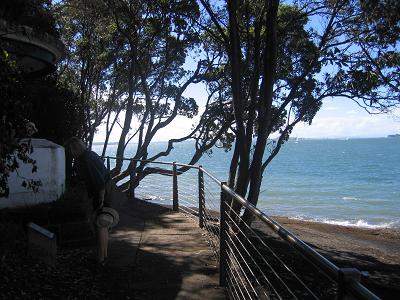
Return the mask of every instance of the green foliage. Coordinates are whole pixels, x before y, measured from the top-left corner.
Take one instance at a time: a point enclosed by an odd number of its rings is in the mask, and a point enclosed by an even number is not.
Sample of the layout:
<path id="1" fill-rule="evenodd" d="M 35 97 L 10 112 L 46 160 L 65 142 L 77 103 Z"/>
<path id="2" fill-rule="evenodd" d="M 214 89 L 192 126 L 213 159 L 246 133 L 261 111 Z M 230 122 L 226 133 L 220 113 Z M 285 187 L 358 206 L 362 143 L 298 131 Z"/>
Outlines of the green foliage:
<path id="1" fill-rule="evenodd" d="M 311 32 L 306 30 L 306 26 L 309 20 L 308 17 L 294 6 L 284 5 L 280 5 L 278 13 L 278 24 L 277 33 L 278 43 L 276 84 L 275 95 L 275 105 L 278 112 L 283 112 L 280 106 L 290 100 L 291 104 L 290 110 L 294 113 L 293 117 L 297 120 L 311 124 L 313 118 L 316 114 L 323 103 L 319 97 L 320 88 L 316 76 L 321 71 L 321 65 L 320 60 L 316 59 L 319 55 L 319 50 L 315 42 L 313 41 Z M 274 121 L 282 125 L 272 124 L 276 128 L 272 131 L 279 129 L 282 133 L 285 126 L 286 117 L 282 116 L 281 122 L 278 118 Z M 288 140 L 288 136 L 283 140 Z"/>
<path id="2" fill-rule="evenodd" d="M 26 80 L 21 75 L 6 51 L 2 50 L 0 46 L 0 98 L 1 96 L 0 117 L 0 197 L 8 197 L 9 193 L 8 180 L 10 173 L 15 172 L 19 167 L 19 162 L 27 163 L 32 166 L 32 173 L 36 172 L 36 162 L 29 157 L 33 150 L 29 140 L 21 141 L 20 138 L 25 137 L 25 127 L 27 123 L 26 117 L 31 105 L 26 100 L 26 96 L 24 88 Z M 36 191 L 41 182 L 27 179 L 23 181 L 23 186 Z"/>
<path id="3" fill-rule="evenodd" d="M 150 142 L 159 130 L 166 127 L 178 116 L 192 118 L 198 114 L 198 105 L 194 99 L 182 95 L 189 85 L 199 81 L 205 70 L 201 64 L 196 70 L 188 70 L 185 64 L 189 53 L 199 45 L 199 37 L 196 22 L 200 16 L 200 11 L 196 0 L 152 1 L 148 0 L 132 1 L 113 0 L 109 1 L 81 0 L 66 0 L 57 5 L 57 14 L 61 31 L 69 52 L 63 66 L 62 76 L 79 95 L 85 114 L 85 126 L 79 135 L 90 145 L 97 127 L 106 119 L 107 135 L 111 132 L 120 112 L 125 111 L 123 122 L 119 123 L 122 128 L 116 156 L 123 156 L 127 143 L 135 137 L 138 141 L 136 158 L 150 159 L 148 155 Z M 135 118 L 139 123 L 138 128 L 132 128 Z M 171 150 L 167 150 L 158 155 L 167 155 Z M 191 136 L 179 140 L 185 140 Z"/>
<path id="4" fill-rule="evenodd" d="M 400 2 L 395 0 L 360 0 L 360 11 L 359 24 L 360 28 L 358 32 L 363 33 L 370 32 L 375 33 L 367 38 L 383 44 L 395 44 L 399 41 L 400 27 Z"/>
<path id="5" fill-rule="evenodd" d="M 79 105 L 82 109 L 83 126 L 77 135 L 90 142 L 96 130 L 107 114 L 113 111 L 119 111 L 124 102 L 122 98 L 127 93 L 129 68 L 127 62 L 124 39 L 118 32 L 117 27 L 105 3 L 101 2 L 88 0 L 82 1 L 68 0 L 59 4 L 56 9 L 59 26 L 68 51 L 62 70 L 61 78 L 78 96 L 80 100 Z M 135 109 L 140 111 L 140 105 Z"/>
<path id="6" fill-rule="evenodd" d="M 84 125 L 84 111 L 77 93 L 73 91 L 56 75 L 49 75 L 45 78 L 36 79 L 31 81 L 24 87 L 28 93 L 26 101 L 32 106 L 27 118 L 35 123 L 39 132 L 34 137 L 48 139 L 62 145 L 69 137 L 74 136 L 81 132 Z"/>
<path id="7" fill-rule="evenodd" d="M 78 133 L 83 126 L 83 110 L 76 94 L 58 79 L 56 75 L 50 75 L 45 78 L 26 78 L 16 67 L 7 52 L 2 51 L 0 58 L 0 87 L 1 101 L 0 114 L 1 118 L 0 127 L 1 134 L 0 139 L 0 196 L 9 196 L 8 179 L 11 173 L 17 171 L 21 163 L 32 165 L 32 173 L 37 172 L 36 162 L 29 157 L 33 150 L 29 140 L 20 140 L 27 136 L 26 127 L 28 120 L 34 123 L 39 130 L 35 137 L 48 139 L 61 144 L 69 137 Z M 37 191 L 41 184 L 39 180 L 23 179 L 22 185 L 30 190 Z"/>
<path id="8" fill-rule="evenodd" d="M 58 38 L 58 32 L 55 27 L 55 19 L 52 14 L 51 9 L 52 0 L 2 0 L 0 3 L 0 20 L 1 18 L 13 23 L 24 25 L 31 27 L 39 32 L 48 33 Z"/>
<path id="9" fill-rule="evenodd" d="M 283 132 L 288 123 L 287 117 L 298 119 L 304 122 L 311 123 L 313 118 L 323 103 L 319 97 L 320 84 L 315 77 L 321 71 L 321 64 L 315 59 L 319 54 L 319 50 L 313 38 L 312 33 L 305 28 L 309 21 L 308 16 L 292 5 L 280 5 L 278 12 L 277 33 L 277 69 L 274 89 L 275 93 L 272 109 L 272 121 L 268 130 L 270 134 Z M 244 103 L 243 116 L 246 123 L 253 124 L 251 137 L 257 137 L 260 125 L 254 120 L 258 118 L 258 106 L 262 101 L 262 90 L 261 79 L 265 77 L 263 57 L 265 48 L 270 46 L 265 44 L 266 35 L 270 29 L 265 27 L 265 1 L 249 1 L 238 9 L 239 30 L 242 50 L 241 72 L 242 80 L 241 92 Z M 216 28 L 212 27 L 212 33 L 205 35 L 204 48 L 209 58 L 213 58 L 214 62 L 210 61 L 213 67 L 205 78 L 211 91 L 216 91 L 215 99 L 223 98 L 227 100 L 232 97 L 230 84 L 231 80 L 231 71 L 227 53 L 220 41 L 216 37 Z M 291 103 L 290 108 L 292 112 L 288 115 L 286 107 L 287 103 Z M 224 142 L 225 147 L 230 148 L 231 144 Z M 231 117 L 227 114 L 227 121 Z M 223 109 L 228 110 L 227 105 Z M 264 15 L 260 14 L 264 10 Z M 226 141 L 234 141 L 230 139 Z"/>
<path id="10" fill-rule="evenodd" d="M 332 2 L 335 21 L 326 33 L 325 43 L 322 45 L 319 58 L 321 62 L 325 67 L 326 74 L 324 76 L 323 87 L 326 93 L 332 96 L 343 96 L 358 102 L 360 106 L 365 107 L 368 111 L 385 112 L 392 107 L 399 105 L 400 68 L 398 43 L 400 36 L 400 17 L 398 1 L 385 0 L 379 1 L 337 1 Z"/>
<path id="11" fill-rule="evenodd" d="M 291 84 L 296 84 L 296 78 L 300 77 L 305 72 L 310 68 L 311 63 L 318 54 L 317 46 L 311 38 L 310 32 L 309 32 L 304 28 L 308 22 L 308 17 L 293 6 L 281 5 L 278 14 L 278 26 L 277 30 L 278 48 L 277 80 L 282 80 L 287 81 Z M 320 64 L 312 65 L 311 73 L 319 72 Z"/>
<path id="12" fill-rule="evenodd" d="M 190 97 L 191 98 L 182 97 L 180 101 L 179 102 L 178 114 L 181 115 L 189 117 L 187 118 L 192 118 L 196 115 L 198 114 L 198 106 L 194 98 Z"/>

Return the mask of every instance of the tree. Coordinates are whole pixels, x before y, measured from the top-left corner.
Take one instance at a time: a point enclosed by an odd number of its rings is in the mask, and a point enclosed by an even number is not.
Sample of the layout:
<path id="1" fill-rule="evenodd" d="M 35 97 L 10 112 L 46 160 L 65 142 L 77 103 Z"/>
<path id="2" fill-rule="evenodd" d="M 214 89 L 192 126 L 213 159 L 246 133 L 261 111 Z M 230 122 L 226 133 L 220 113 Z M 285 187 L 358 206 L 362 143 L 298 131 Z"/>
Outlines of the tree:
<path id="1" fill-rule="evenodd" d="M 59 37 L 59 33 L 55 25 L 55 19 L 51 11 L 52 1 L 50 0 L 4 0 L 0 2 L 0 19 L 4 19 L 17 24 L 22 24 L 30 27 L 36 30 L 41 32 L 50 34 L 55 37 Z"/>
<path id="2" fill-rule="evenodd" d="M 277 0 L 228 1 L 226 7 L 218 7 L 220 2 L 199 0 L 204 11 L 200 11 L 196 1 L 136 1 L 109 0 L 100 2 L 91 0 L 79 1 L 65 1 L 65 31 L 71 38 L 70 43 L 71 59 L 66 62 L 69 77 L 75 82 L 90 119 L 84 136 L 89 144 L 97 127 L 106 117 L 110 132 L 117 120 L 110 117 L 125 111 L 117 152 L 117 157 L 123 157 L 128 142 L 136 138 L 139 144 L 132 158 L 139 160 L 153 160 L 169 154 L 175 143 L 190 139 L 195 139 L 195 151 L 190 163 L 196 163 L 201 155 L 215 145 L 234 148 L 230 169 L 229 185 L 252 203 L 257 204 L 262 175 L 277 154 L 295 126 L 301 122 L 311 123 L 325 98 L 339 96 L 350 98 L 367 109 L 378 109 L 385 111 L 398 103 L 398 54 L 394 43 L 398 40 L 398 34 L 385 35 L 383 28 L 398 25 L 398 16 L 394 13 L 381 14 L 391 1 L 364 1 L 360 2 L 347 0 L 323 1 L 310 0 L 281 5 Z M 179 115 L 191 118 L 197 113 L 197 102 L 182 96 L 187 86 L 201 81 L 207 83 L 209 95 L 204 114 L 199 122 L 187 136 L 170 140 L 165 150 L 149 158 L 148 151 L 150 143 L 159 130 L 166 127 Z M 114 171 L 115 179 L 119 180 L 129 175 L 134 164 L 122 171 L 122 160 L 118 159 Z M 185 59 L 195 50 L 202 53 L 196 57 L 198 67 L 190 71 L 184 68 Z M 137 128 L 130 128 L 135 118 L 139 124 Z M 277 141 L 271 141 L 271 135 L 278 135 Z M 137 169 L 141 172 L 145 166 L 143 162 Z M 366 14 L 372 8 L 378 12 Z"/>
<path id="3" fill-rule="evenodd" d="M 219 67 L 229 69 L 229 77 L 220 79 L 229 83 L 231 100 L 235 124 L 232 129 L 235 135 L 234 151 L 230 167 L 229 185 L 234 188 L 239 195 L 246 196 L 250 203 L 257 205 L 263 175 L 269 164 L 277 154 L 295 126 L 300 122 L 310 123 L 322 104 L 322 100 L 328 97 L 342 96 L 357 102 L 362 107 L 384 111 L 393 106 L 399 105 L 398 76 L 399 72 L 398 55 L 396 48 L 399 31 L 388 36 L 383 33 L 389 24 L 398 26 L 399 18 L 398 13 L 388 13 L 382 16 L 379 12 L 370 14 L 368 10 L 372 7 L 382 11 L 393 1 L 381 1 L 377 4 L 373 1 L 349 1 L 345 0 L 327 1 L 301 1 L 297 4 L 279 4 L 278 0 L 260 1 L 244 1 L 230 0 L 223 11 L 207 0 L 200 0 L 212 26 L 205 28 L 215 45 L 222 45 L 210 47 L 221 58 Z M 245 221 L 250 221 L 250 215 L 246 212 L 244 216 Z M 271 140 L 272 134 L 279 135 L 275 141 Z"/>
<path id="4" fill-rule="evenodd" d="M 168 155 L 176 143 L 191 139 L 195 139 L 195 150 L 191 163 L 197 162 L 205 151 L 209 151 L 215 143 L 232 135 L 225 133 L 229 125 L 226 121 L 221 125 L 221 120 L 226 120 L 225 113 L 220 108 L 223 102 L 215 103 L 210 97 L 200 123 L 186 136 L 170 140 L 165 150 L 149 158 L 148 153 L 151 142 L 159 130 L 168 127 L 177 116 L 191 118 L 198 113 L 198 106 L 194 99 L 181 96 L 187 87 L 202 80 L 209 80 L 210 63 L 198 60 L 196 69 L 190 70 L 185 69 L 184 65 L 189 53 L 199 44 L 198 33 L 195 22 L 199 15 L 198 7 L 196 1 L 163 1 L 159 2 L 147 1 L 130 2 L 117 0 L 100 2 L 91 0 L 80 1 L 68 0 L 59 4 L 56 8 L 64 38 L 67 42 L 68 54 L 61 71 L 63 79 L 73 86 L 80 96 L 80 105 L 85 107 L 86 128 L 78 134 L 90 145 L 95 131 L 101 122 L 107 122 L 107 135 L 103 147 L 103 156 L 106 151 L 109 135 L 116 124 L 120 125 L 118 118 L 121 112 L 125 112 L 116 157 L 123 157 L 128 143 L 133 139 L 138 141 L 137 148 L 132 159 L 153 160 Z M 113 173 L 117 182 L 130 174 L 133 164 L 122 170 L 122 159 L 118 159 Z M 142 162 L 137 168 L 138 173 L 144 169 L 146 164 Z M 139 124 L 137 128 L 131 128 L 135 119 Z M 149 168 L 141 174 L 148 174 Z M 136 186 L 142 177 L 138 176 Z"/>
<path id="5" fill-rule="evenodd" d="M 38 130 L 35 137 L 47 139 L 62 145 L 68 138 L 75 135 L 83 129 L 86 121 L 82 117 L 84 108 L 81 105 L 79 95 L 75 92 L 56 74 L 52 74 L 42 78 L 31 79 L 24 87 L 26 94 L 25 101 L 30 104 L 30 109 L 26 116 L 30 120 L 34 122 Z"/>
<path id="6" fill-rule="evenodd" d="M 198 35 L 193 20 L 198 18 L 199 13 L 196 1 L 163 1 L 159 2 L 149 1 L 141 1 L 134 3 L 129 3 L 122 1 L 108 1 L 109 8 L 112 12 L 119 32 L 124 41 L 126 50 L 125 63 L 128 67 L 127 72 L 128 91 L 124 123 L 117 150 L 117 157 L 123 157 L 126 145 L 132 138 L 136 138 L 138 142 L 136 151 L 132 159 L 152 161 L 169 154 L 175 143 L 190 139 L 196 139 L 196 149 L 192 162 L 198 161 L 202 153 L 212 147 L 216 140 L 203 139 L 200 146 L 200 135 L 206 136 L 210 134 L 210 122 L 206 121 L 195 127 L 187 136 L 170 140 L 166 149 L 152 156 L 148 155 L 150 143 L 159 130 L 168 127 L 177 116 L 191 118 L 198 113 L 198 106 L 194 99 L 183 97 L 183 93 L 190 84 L 196 83 L 204 79 L 209 66 L 202 61 L 198 61 L 197 66 L 194 70 L 188 71 L 183 67 L 189 51 L 193 50 L 198 44 Z M 134 166 L 132 162 L 125 170 L 121 172 L 122 160 L 118 159 L 114 172 L 116 181 L 129 175 Z M 132 121 L 134 117 L 138 119 L 139 125 L 132 135 L 128 137 Z M 141 172 L 147 164 L 142 161 L 136 168 L 137 172 Z M 205 112 L 210 113 L 213 109 L 209 105 Z M 148 174 L 150 168 L 140 174 Z M 138 176 L 136 186 L 142 177 Z"/>
<path id="7" fill-rule="evenodd" d="M 77 134 L 91 147 L 96 129 L 106 117 L 110 117 L 112 112 L 120 111 L 126 87 L 124 63 L 122 59 L 121 45 L 115 26 L 103 2 L 88 0 L 83 1 L 67 0 L 55 5 L 55 11 L 58 18 L 59 24 L 67 49 L 67 55 L 60 69 L 61 77 L 79 94 L 80 104 L 84 109 L 81 113 L 81 118 L 85 119 L 84 128 Z"/>

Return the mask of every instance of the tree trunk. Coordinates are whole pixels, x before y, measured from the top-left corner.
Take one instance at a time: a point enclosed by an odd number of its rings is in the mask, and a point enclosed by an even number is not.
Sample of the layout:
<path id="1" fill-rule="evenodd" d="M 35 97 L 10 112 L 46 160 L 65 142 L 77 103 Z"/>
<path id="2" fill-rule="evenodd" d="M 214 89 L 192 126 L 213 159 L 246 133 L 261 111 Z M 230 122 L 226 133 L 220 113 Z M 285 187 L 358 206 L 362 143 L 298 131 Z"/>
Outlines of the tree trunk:
<path id="1" fill-rule="evenodd" d="M 112 176 L 117 175 L 121 170 L 123 164 L 123 160 L 121 159 L 124 155 L 126 137 L 129 132 L 132 120 L 133 115 L 134 93 L 134 76 L 135 72 L 134 71 L 134 67 L 135 63 L 132 57 L 129 69 L 129 73 L 128 88 L 129 88 L 124 123 L 118 144 L 116 155 L 118 159 L 116 161 L 116 165 L 112 172 Z"/>
<path id="2" fill-rule="evenodd" d="M 262 87 L 262 94 L 259 113 L 258 126 L 259 130 L 255 150 L 251 167 L 250 188 L 249 190 L 248 201 L 254 205 L 257 205 L 262 178 L 262 167 L 263 157 L 268 137 L 270 132 L 272 112 L 273 90 L 275 79 L 277 59 L 277 36 L 276 32 L 277 14 L 279 4 L 279 0 L 271 0 L 270 3 L 267 14 L 266 25 L 267 31 L 266 40 L 266 44 L 264 52 L 264 75 Z M 246 211 L 243 218 L 245 222 L 251 222 L 250 214 Z"/>
<path id="3" fill-rule="evenodd" d="M 242 96 L 241 67 L 242 53 L 240 47 L 239 27 L 237 18 L 238 16 L 238 4 L 236 0 L 228 1 L 229 19 L 229 32 L 230 42 L 228 51 L 231 65 L 232 79 L 233 108 L 236 124 L 236 132 L 235 151 L 237 151 L 239 160 L 232 160 L 230 170 L 237 169 L 237 177 L 235 186 L 236 192 L 242 196 L 246 195 L 246 184 L 248 172 L 249 158 L 249 153 L 246 140 L 246 134 L 243 116 L 244 112 L 244 100 Z"/>
<path id="4" fill-rule="evenodd" d="M 106 133 L 105 140 L 103 145 L 102 156 L 105 156 L 108 145 L 109 139 L 115 124 L 118 118 L 120 111 L 119 109 L 118 112 L 117 112 L 110 126 L 110 119 L 112 111 L 110 110 L 107 117 Z"/>

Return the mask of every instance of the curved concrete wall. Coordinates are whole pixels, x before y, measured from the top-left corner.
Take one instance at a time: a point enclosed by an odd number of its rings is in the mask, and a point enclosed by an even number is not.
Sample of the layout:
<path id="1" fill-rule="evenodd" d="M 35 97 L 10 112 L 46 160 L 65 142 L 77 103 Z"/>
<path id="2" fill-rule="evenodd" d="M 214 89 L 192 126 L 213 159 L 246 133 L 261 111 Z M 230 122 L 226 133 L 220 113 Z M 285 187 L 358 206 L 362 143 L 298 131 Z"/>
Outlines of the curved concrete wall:
<path id="1" fill-rule="evenodd" d="M 10 176 L 8 181 L 10 190 L 10 194 L 8 198 L 0 198 L 0 208 L 10 207 L 17 207 L 51 202 L 56 200 L 64 193 L 65 185 L 65 153 L 63 147 L 45 139 L 30 139 L 34 150 L 30 157 L 36 161 L 37 169 L 37 173 L 32 173 L 32 166 L 29 164 L 25 164 L 19 161 L 20 167 L 17 172 L 13 172 Z M 23 178 L 41 180 L 42 184 L 37 193 L 27 189 L 22 186 Z"/>

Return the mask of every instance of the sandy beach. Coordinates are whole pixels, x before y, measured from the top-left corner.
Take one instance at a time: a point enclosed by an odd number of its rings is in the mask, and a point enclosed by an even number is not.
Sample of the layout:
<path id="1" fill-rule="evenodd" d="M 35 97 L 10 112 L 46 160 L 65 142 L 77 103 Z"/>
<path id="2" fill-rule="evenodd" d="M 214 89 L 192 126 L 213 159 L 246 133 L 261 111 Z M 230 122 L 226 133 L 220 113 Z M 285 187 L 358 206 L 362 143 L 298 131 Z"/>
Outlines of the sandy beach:
<path id="1" fill-rule="evenodd" d="M 371 229 L 356 227 L 350 227 L 313 222 L 290 219 L 286 217 L 272 217 L 276 220 L 306 242 L 326 251 L 339 251 L 343 253 L 352 253 L 360 255 L 373 257 L 378 263 L 393 265 L 400 265 L 400 229 L 390 229 L 385 228 L 379 229 Z M 344 255 L 339 258 L 346 258 Z"/>

